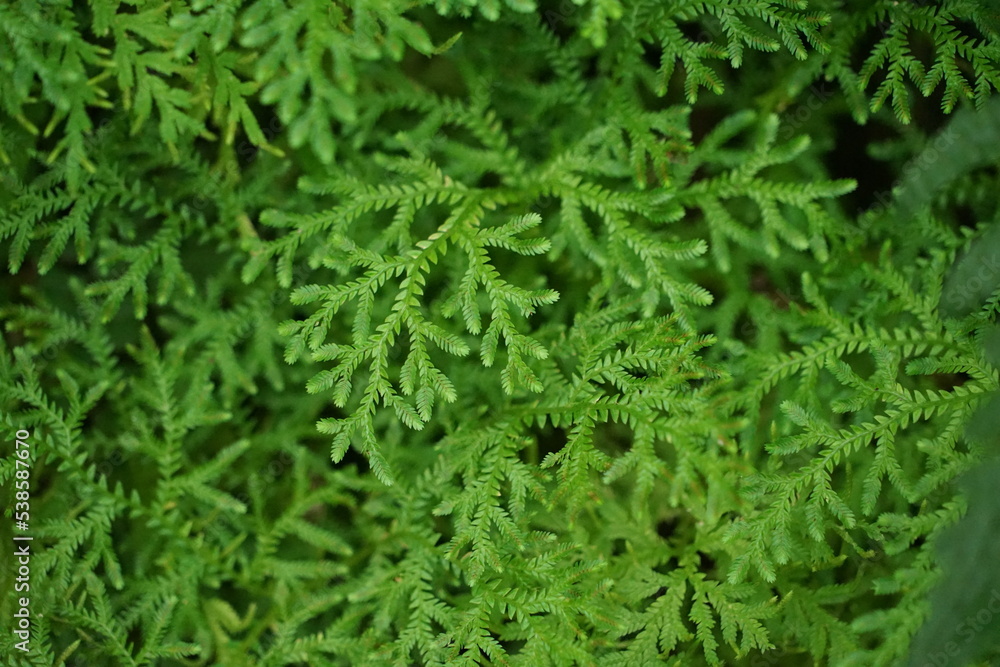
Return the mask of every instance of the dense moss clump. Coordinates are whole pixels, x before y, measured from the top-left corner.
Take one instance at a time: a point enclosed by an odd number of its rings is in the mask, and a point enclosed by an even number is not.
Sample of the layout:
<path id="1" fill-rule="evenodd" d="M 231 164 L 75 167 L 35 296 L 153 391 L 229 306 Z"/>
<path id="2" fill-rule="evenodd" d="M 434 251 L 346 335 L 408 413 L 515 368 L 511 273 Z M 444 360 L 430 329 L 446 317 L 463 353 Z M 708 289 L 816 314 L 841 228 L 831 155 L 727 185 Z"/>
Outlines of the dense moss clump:
<path id="1" fill-rule="evenodd" d="M 994 2 L 878 0 L 365 0 L 32 0 L 0 4 L 0 250 L 9 270 L 0 280 L 0 418 L 8 447 L 0 462 L 6 512 L 0 532 L 15 554 L 3 571 L 1 652 L 22 665 L 619 666 L 985 665 L 1000 655 L 999 497 L 995 494 L 1000 292 L 1000 162 L 1000 10 Z"/>

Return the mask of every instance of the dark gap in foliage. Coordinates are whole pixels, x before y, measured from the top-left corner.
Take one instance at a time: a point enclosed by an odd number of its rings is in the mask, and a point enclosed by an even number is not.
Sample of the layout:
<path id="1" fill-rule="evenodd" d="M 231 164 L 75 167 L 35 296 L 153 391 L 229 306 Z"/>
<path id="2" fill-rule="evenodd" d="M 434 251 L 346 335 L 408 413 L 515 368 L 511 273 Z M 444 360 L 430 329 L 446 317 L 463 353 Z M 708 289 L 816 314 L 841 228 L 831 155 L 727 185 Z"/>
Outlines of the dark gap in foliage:
<path id="1" fill-rule="evenodd" d="M 33 477 L 30 489 L 32 496 L 42 498 L 53 488 L 53 483 L 58 477 L 58 471 L 52 467 L 46 466 L 37 474 Z"/>
<path id="2" fill-rule="evenodd" d="M 715 570 L 717 561 L 703 551 L 698 551 L 697 553 L 699 560 L 698 571 L 707 574 L 712 574 Z"/>
<path id="3" fill-rule="evenodd" d="M 546 66 L 538 69 L 533 78 L 532 83 L 540 88 L 551 84 L 555 84 L 559 82 L 559 76 L 553 68 L 552 66 Z"/>
<path id="4" fill-rule="evenodd" d="M 4 341 L 5 347 L 12 349 L 23 346 L 28 343 L 28 339 L 23 330 L 9 326 L 0 326 L 0 336 Z M 12 281 L 12 288 L 19 282 L 28 284 L 28 280 L 17 280 L 16 278 L 20 277 L 20 272 Z M 22 272 L 27 267 L 22 266 Z M 5 300 L 6 304 L 10 302 Z M 16 286 L 21 287 L 21 285 Z"/>
<path id="5" fill-rule="evenodd" d="M 519 654 L 526 644 L 526 640 L 516 639 L 518 640 L 511 639 L 509 640 L 501 640 L 500 644 L 510 657 L 516 656 Z"/>
<path id="6" fill-rule="evenodd" d="M 854 481 L 854 471 L 837 466 L 829 475 L 830 485 L 834 493 L 842 499 L 846 504 L 850 505 L 850 490 Z M 794 469 L 801 469 L 807 466 L 814 458 L 808 450 L 800 454 L 803 462 Z M 824 515 L 837 524 L 841 523 L 841 519 L 828 507 L 824 506 L 822 511 Z M 875 438 L 871 438 L 861 447 L 875 449 Z M 883 490 L 891 483 L 886 478 L 883 483 Z"/>
<path id="7" fill-rule="evenodd" d="M 494 189 L 500 187 L 503 183 L 500 175 L 493 171 L 485 171 L 476 183 L 474 187 L 482 189 Z"/>
<path id="8" fill-rule="evenodd" d="M 592 439 L 595 447 L 605 454 L 613 458 L 617 458 L 630 449 L 634 438 L 631 428 L 620 422 L 610 420 L 595 426 Z M 613 395 L 618 394 L 617 390 L 610 388 L 608 392 Z"/>
<path id="9" fill-rule="evenodd" d="M 891 15 L 887 15 L 883 20 L 871 26 L 867 27 L 862 35 L 858 37 L 850 54 L 849 63 L 850 69 L 855 72 L 860 72 L 869 56 L 878 42 L 885 37 L 887 32 L 892 24 L 892 20 Z"/>
<path id="10" fill-rule="evenodd" d="M 369 466 L 367 459 L 358 451 L 358 447 L 352 446 L 348 448 L 339 464 L 346 467 L 352 466 L 359 471 L 367 470 Z M 327 458 L 329 458 L 329 450 L 333 439 L 327 446 Z"/>
<path id="11" fill-rule="evenodd" d="M 871 119 L 865 126 L 857 126 L 847 114 L 836 116 L 832 124 L 834 137 L 833 146 L 825 161 L 833 179 L 854 178 L 858 187 L 838 198 L 847 212 L 861 212 L 879 205 L 888 205 L 892 198 L 893 172 L 883 162 L 872 157 L 867 149 L 868 144 L 882 142 L 896 136 L 894 132 L 876 118 Z"/>
<path id="12" fill-rule="evenodd" d="M 135 657 L 138 653 L 147 643 L 147 639 L 143 631 L 143 627 L 139 622 L 135 622 L 128 627 L 126 634 L 127 638 L 125 644 L 126 646 L 130 646 L 132 650 L 132 657 Z"/>
<path id="13" fill-rule="evenodd" d="M 689 183 L 696 183 L 700 181 L 703 181 L 712 177 L 712 171 L 711 166 L 703 163 L 698 165 L 687 179 Z M 704 134 L 708 134 L 713 128 L 701 123 L 696 123 L 692 121 L 691 127 L 694 128 L 696 124 L 701 126 L 701 129 Z M 721 205 L 725 206 L 725 202 Z"/>
<path id="14" fill-rule="evenodd" d="M 545 0 L 537 3 L 537 10 L 541 24 L 545 26 L 564 44 L 576 35 L 576 27 L 572 19 L 573 15 L 581 9 L 577 6 L 570 4 L 565 0 Z"/>
<path id="15" fill-rule="evenodd" d="M 956 28 L 964 37 L 970 38 L 976 42 L 981 44 L 985 40 L 991 39 L 989 35 L 980 30 L 976 23 L 972 20 L 959 16 L 954 16 L 950 18 L 950 24 Z M 987 12 L 991 11 L 996 18 L 998 6 L 996 2 L 987 1 L 981 3 L 984 8 L 989 7 Z"/>
<path id="16" fill-rule="evenodd" d="M 625 370 L 626 373 L 632 377 L 638 380 L 643 380 L 648 379 L 649 375 L 646 371 L 640 368 L 630 368 Z M 697 380 L 692 380 L 688 383 L 696 381 Z"/>
<path id="17" fill-rule="evenodd" d="M 436 202 L 426 204 L 415 217 L 409 227 L 413 244 L 425 239 L 437 231 L 438 227 L 449 217 L 451 211 L 448 205 Z M 395 247 L 384 249 L 389 253 L 394 253 L 399 250 Z M 455 248 L 449 248 L 449 253 L 455 252 Z M 391 212 L 395 214 L 396 208 Z"/>
<path id="18" fill-rule="evenodd" d="M 266 597 L 254 595 L 243 587 L 237 586 L 230 580 L 223 580 L 220 585 L 212 590 L 211 596 L 228 603 L 241 619 L 245 617 L 251 605 L 257 603 L 256 613 L 253 618 L 258 618 L 267 612 L 270 607 L 270 600 Z M 243 635 L 246 631 L 237 633 L 237 636 Z"/>
<path id="19" fill-rule="evenodd" d="M 270 144 L 279 146 L 287 152 L 290 148 L 287 142 L 285 133 L 286 129 L 274 107 L 261 103 L 256 97 L 248 101 L 248 105 L 257 120 L 262 133 L 266 141 Z M 243 159 L 242 165 L 249 164 L 252 160 Z M 244 141 L 249 142 L 243 132 Z M 254 153 L 255 157 L 261 157 L 259 153 Z M 241 150 L 237 147 L 238 156 Z"/>
<path id="20" fill-rule="evenodd" d="M 926 34 L 920 31 L 908 30 L 906 37 L 904 49 L 908 51 L 912 57 L 922 64 L 924 71 L 928 71 L 933 67 L 936 51 L 936 46 L 933 40 L 929 40 Z M 918 91 L 914 90 L 914 97 L 920 95 Z M 937 115 L 941 115 L 939 111 Z"/>
<path id="21" fill-rule="evenodd" d="M 438 621 L 432 618 L 428 620 L 428 625 L 433 636 L 438 637 L 442 635 L 447 633 L 447 629 Z"/>
<path id="22" fill-rule="evenodd" d="M 162 323 L 163 319 L 162 308 L 153 303 L 148 303 L 147 308 L 146 317 L 141 321 L 149 332 L 158 349 L 162 352 L 172 338 L 169 333 L 163 328 Z M 130 294 L 123 306 L 122 310 L 131 315 L 134 310 L 128 302 L 133 300 L 134 297 Z"/>
<path id="23" fill-rule="evenodd" d="M 754 201 L 747 196 L 734 196 L 728 198 L 720 203 L 722 207 L 736 220 L 740 222 L 741 226 L 753 229 L 761 227 L 762 223 L 760 219 L 760 210 Z M 707 179 L 711 178 L 713 174 L 707 169 L 702 173 L 702 166 L 696 171 L 696 175 L 700 181 L 702 176 Z M 732 251 L 732 242 L 730 241 L 730 248 Z M 697 182 L 694 178 L 691 183 Z"/>
<path id="24" fill-rule="evenodd" d="M 696 21 L 677 21 L 676 23 L 685 39 L 691 42 L 698 43 L 709 43 L 714 42 L 713 33 L 718 34 L 720 31 L 714 21 L 711 28 Z"/>
<path id="25" fill-rule="evenodd" d="M 528 433 L 530 437 L 534 438 L 538 445 L 537 451 L 538 459 L 539 463 L 549 454 L 557 452 L 563 449 L 569 440 L 566 431 L 562 428 L 557 428 L 547 424 L 543 427 L 533 426 L 528 429 Z M 522 462 L 531 463 L 528 459 L 529 452 L 531 448 L 526 448 L 519 451 L 519 457 Z"/>
<path id="26" fill-rule="evenodd" d="M 274 415 L 271 409 L 265 403 L 254 398 L 253 400 L 245 400 L 244 408 L 248 410 L 241 422 L 247 424 L 255 426 L 254 430 L 258 432 L 267 430 L 266 426 L 273 421 Z"/>
<path id="27" fill-rule="evenodd" d="M 454 526 L 449 516 L 441 516 L 433 515 L 432 521 L 434 532 L 439 534 L 434 546 L 438 547 L 446 545 L 454 536 Z"/>
<path id="28" fill-rule="evenodd" d="M 641 166 L 636 169 L 636 176 L 641 176 L 644 181 L 651 187 L 658 187 L 668 181 L 668 176 L 662 169 L 658 169 L 650 155 L 646 155 L 643 159 Z"/>
<path id="29" fill-rule="evenodd" d="M 439 421 L 433 420 L 425 426 L 423 431 L 421 431 L 421 438 L 432 446 L 436 445 L 446 437 L 448 433 L 446 428 Z"/>
<path id="30" fill-rule="evenodd" d="M 191 139 L 190 144 L 190 151 L 208 171 L 208 165 L 214 164 L 218 156 L 219 148 L 217 141 L 199 135 Z M 205 183 L 199 183 L 200 186 L 205 186 Z"/>
<path id="31" fill-rule="evenodd" d="M 874 566 L 887 557 L 884 547 L 884 544 L 868 536 L 866 536 L 857 541 L 864 551 L 871 552 L 871 556 L 865 557 L 858 555 L 857 558 L 864 558 L 864 563 L 870 566 Z"/>
<path id="32" fill-rule="evenodd" d="M 618 393 L 618 391 L 614 385 L 610 381 L 598 379 L 596 380 L 591 380 L 592 386 L 596 388 L 601 395 L 614 395 Z"/>
<path id="33" fill-rule="evenodd" d="M 859 569 L 864 563 L 857 560 L 859 556 L 848 553 L 847 557 L 829 572 L 829 579 L 836 585 L 848 585 L 852 582 L 856 581 L 859 575 Z"/>
<path id="34" fill-rule="evenodd" d="M 656 531 L 659 537 L 665 540 L 669 540 L 673 538 L 680 523 L 680 515 L 673 515 L 659 521 L 656 525 Z"/>
<path id="35" fill-rule="evenodd" d="M 611 552 L 612 557 L 622 556 L 627 554 L 627 541 L 621 538 L 612 539 Z"/>
<path id="36" fill-rule="evenodd" d="M 315 612 L 309 619 L 302 624 L 303 631 L 305 635 L 319 636 L 329 632 L 331 628 L 336 626 L 337 622 L 342 620 L 344 613 L 344 609 L 327 599 L 322 606 L 327 607 L 321 611 L 314 608 Z M 316 578 L 314 581 L 317 588 L 329 586 L 329 582 Z M 307 667 L 315 667 L 313 664 Z"/>
<path id="37" fill-rule="evenodd" d="M 913 120 L 912 124 L 926 134 L 932 141 L 947 124 L 950 117 L 940 113 L 940 99 L 935 96 L 926 97 L 914 88 L 911 98 L 911 113 Z M 960 109 L 964 102 L 960 100 L 955 105 L 955 109 Z M 959 69 L 964 69 L 963 64 L 958 62 Z M 940 83 L 937 90 L 941 90 Z"/>
<path id="38" fill-rule="evenodd" d="M 557 214 L 560 208 L 560 201 L 558 198 L 542 194 L 535 199 L 530 208 L 524 211 L 525 213 L 530 211 L 535 212 L 541 215 L 543 219 L 543 225 L 546 220 L 548 215 Z"/>
<path id="39" fill-rule="evenodd" d="M 449 575 L 442 578 L 444 582 L 442 589 L 444 593 L 441 598 L 450 601 L 467 601 L 471 596 L 471 592 L 468 586 L 462 583 L 458 580 Z"/>
<path id="40" fill-rule="evenodd" d="M 463 33 L 458 43 L 480 36 L 472 32 L 477 26 L 472 26 L 470 21 L 463 17 L 454 15 L 450 16 L 443 15 L 429 7 L 409 6 L 405 15 L 416 22 L 425 29 L 433 44 L 437 45 L 442 44 L 461 32 Z M 446 55 L 456 55 L 457 47 L 453 47 L 456 51 L 447 50 Z"/>
<path id="41" fill-rule="evenodd" d="M 97 475 L 106 477 L 111 488 L 115 487 L 119 482 L 123 488 L 127 494 L 135 487 L 135 481 L 132 477 L 130 468 L 135 467 L 136 459 L 146 459 L 148 456 L 133 452 L 118 446 L 109 448 L 106 455 L 95 460 Z"/>
<path id="42" fill-rule="evenodd" d="M 858 375 L 863 378 L 868 378 L 875 372 L 875 362 L 870 352 L 866 351 L 857 351 L 844 354 L 839 360 L 848 365 Z"/>
<path id="43" fill-rule="evenodd" d="M 411 137 L 416 129 L 425 117 L 414 109 L 404 108 L 390 108 L 380 113 L 373 124 L 372 135 L 377 127 L 379 135 L 387 139 L 393 138 L 396 133 L 404 133 Z M 381 150 L 386 150 L 383 145 L 372 147 Z"/>
<path id="44" fill-rule="evenodd" d="M 581 217 L 589 230 L 595 241 L 602 243 L 606 234 L 604 227 L 604 222 L 598 213 L 585 206 L 580 207 Z"/>
<path id="45" fill-rule="evenodd" d="M 243 133 L 238 133 L 234 141 L 234 151 L 236 158 L 236 163 L 241 172 L 255 162 L 261 151 L 259 147 L 253 144 L 247 136 Z"/>
<path id="46" fill-rule="evenodd" d="M 473 132 L 465 126 L 454 123 L 445 123 L 438 129 L 438 135 L 443 139 L 457 144 L 461 144 L 468 147 L 481 148 L 483 145 Z"/>
<path id="47" fill-rule="evenodd" d="M 953 215 L 959 228 L 974 230 L 983 222 L 971 204 L 951 203 L 948 207 L 949 212 Z"/>
<path id="48" fill-rule="evenodd" d="M 642 53 L 642 61 L 654 71 L 658 71 L 661 65 L 661 59 L 663 51 L 661 46 L 652 42 L 641 41 Z"/>
<path id="49" fill-rule="evenodd" d="M 964 372 L 957 372 L 955 373 L 940 373 L 929 376 L 934 383 L 937 389 L 946 391 L 950 391 L 967 383 L 972 379 L 970 375 Z"/>
<path id="50" fill-rule="evenodd" d="M 743 310 L 734 321 L 732 331 L 737 339 L 747 343 L 752 342 L 758 330 L 752 319 L 747 311 Z"/>
<path id="51" fill-rule="evenodd" d="M 702 376 L 688 377 L 686 381 L 686 386 L 693 392 L 698 392 L 702 390 L 713 382 L 713 378 L 710 376 Z"/>
<path id="52" fill-rule="evenodd" d="M 753 456 L 769 456 L 764 450 L 764 446 L 771 442 L 770 434 L 772 421 L 780 416 L 777 403 L 778 395 L 776 388 L 772 388 L 761 397 L 757 421 L 748 431 L 749 441 L 741 447 L 750 451 Z"/>
<path id="53" fill-rule="evenodd" d="M 621 636 L 618 641 L 622 642 L 624 646 L 625 645 L 629 645 L 646 629 L 645 627 L 627 633 Z M 657 596 L 663 593 L 659 592 L 658 591 Z M 661 588 L 660 591 L 664 591 Z"/>
<path id="54" fill-rule="evenodd" d="M 758 264 L 751 265 L 750 289 L 754 292 L 766 296 L 778 310 L 788 310 L 792 298 L 782 289 L 777 286 L 774 281 L 770 270 L 765 266 Z"/>

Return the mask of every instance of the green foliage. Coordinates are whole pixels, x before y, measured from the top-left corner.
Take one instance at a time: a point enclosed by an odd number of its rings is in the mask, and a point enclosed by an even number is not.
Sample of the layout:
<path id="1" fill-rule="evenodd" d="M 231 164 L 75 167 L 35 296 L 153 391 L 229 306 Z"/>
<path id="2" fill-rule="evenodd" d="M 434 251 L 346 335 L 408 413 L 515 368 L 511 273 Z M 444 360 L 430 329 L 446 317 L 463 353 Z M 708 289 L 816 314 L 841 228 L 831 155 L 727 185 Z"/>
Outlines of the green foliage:
<path id="1" fill-rule="evenodd" d="M 898 118 L 905 123 L 911 122 L 911 95 L 916 91 L 926 97 L 942 87 L 941 108 L 946 112 L 952 111 L 960 100 L 971 99 L 980 108 L 1000 83 L 1000 53 L 996 45 L 996 8 L 989 8 L 989 3 L 962 0 L 941 2 L 897 2 L 893 0 L 881 0 L 877 2 L 847 3 L 858 7 L 844 10 L 831 38 L 830 53 L 822 68 L 827 79 L 836 79 L 845 91 L 852 113 L 860 121 L 889 102 Z M 876 40 L 859 70 L 851 65 L 852 57 L 857 55 L 859 43 L 872 37 Z M 859 92 L 874 88 L 867 109 Z"/>
<path id="2" fill-rule="evenodd" d="M 0 282 L 0 420 L 7 435 L 30 432 L 30 529 L 14 525 L 16 454 L 0 456 L 5 538 L 32 535 L 30 651 L 10 632 L 0 636 L 0 651 L 30 665 L 858 665 L 920 664 L 940 652 L 970 662 L 996 653 L 994 616 L 968 639 L 954 617 L 989 609 L 989 597 L 963 595 L 960 588 L 997 583 L 962 557 L 994 548 L 984 462 L 996 454 L 998 263 L 993 255 L 998 219 L 998 9 L 987 0 L 943 2 L 528 0 L 127 2 L 54 0 L 0 5 L 0 243 L 9 275 Z M 0 613 L 11 619 L 19 602 L 7 567 Z"/>

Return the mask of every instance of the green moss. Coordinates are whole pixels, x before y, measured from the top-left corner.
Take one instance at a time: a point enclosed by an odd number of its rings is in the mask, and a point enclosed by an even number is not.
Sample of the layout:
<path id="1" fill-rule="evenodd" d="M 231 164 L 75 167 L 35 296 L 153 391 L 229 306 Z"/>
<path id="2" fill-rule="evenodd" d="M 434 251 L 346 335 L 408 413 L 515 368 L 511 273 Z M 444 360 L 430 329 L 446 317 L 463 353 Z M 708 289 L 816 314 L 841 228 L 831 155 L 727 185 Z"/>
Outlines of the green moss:
<path id="1" fill-rule="evenodd" d="M 956 480 L 994 454 L 988 408 L 996 388 L 994 236 L 976 231 L 998 215 L 996 127 L 1000 53 L 991 2 L 597 1 L 180 2 L 10 2 L 0 8 L 0 244 L 10 275 L 0 280 L 0 415 L 10 446 L 0 465 L 6 508 L 2 537 L 32 536 L 29 638 L 0 634 L 0 651 L 28 665 L 600 665 L 918 665 L 990 658 L 998 616 L 982 619 L 996 575 L 962 577 L 961 543 L 988 553 L 982 529 L 996 518 L 981 470 L 967 500 Z M 14 566 L 4 568 L 0 615 L 15 620 L 21 596 Z M 31 501 L 27 529 L 17 515 L 26 480 Z"/>

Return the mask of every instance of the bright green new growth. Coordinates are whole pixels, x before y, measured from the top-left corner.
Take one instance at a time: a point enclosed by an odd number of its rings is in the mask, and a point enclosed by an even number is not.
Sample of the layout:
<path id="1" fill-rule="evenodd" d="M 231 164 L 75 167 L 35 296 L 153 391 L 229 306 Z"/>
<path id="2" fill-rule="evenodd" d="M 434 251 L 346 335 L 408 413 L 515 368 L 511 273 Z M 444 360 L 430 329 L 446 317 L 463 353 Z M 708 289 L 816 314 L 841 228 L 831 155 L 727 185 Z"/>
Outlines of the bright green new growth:
<path id="1" fill-rule="evenodd" d="M 835 665 L 921 665 L 942 621 L 929 602 L 962 597 L 939 589 L 942 534 L 973 541 L 995 507 L 970 509 L 954 480 L 996 453 L 995 441 L 963 429 L 1000 381 L 989 343 L 1000 296 L 989 234 L 952 268 L 979 224 L 998 220 L 997 154 L 982 139 L 997 135 L 1000 19 L 992 2 L 619 1 L 187 2 L 16 2 L 0 7 L 0 241 L 11 275 L 0 283 L 0 418 L 7 433 L 31 431 L 32 640 L 26 655 L 5 632 L 0 650 L 33 665 Z M 998 615 L 960 649 L 964 660 L 995 658 Z M 0 614 L 11 618 L 13 582 L 8 568 Z M 15 464 L 5 453 L 0 479 L 12 495 Z"/>

